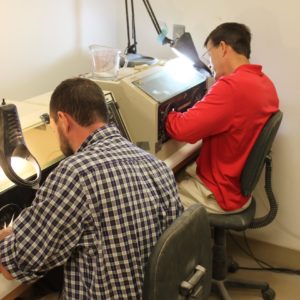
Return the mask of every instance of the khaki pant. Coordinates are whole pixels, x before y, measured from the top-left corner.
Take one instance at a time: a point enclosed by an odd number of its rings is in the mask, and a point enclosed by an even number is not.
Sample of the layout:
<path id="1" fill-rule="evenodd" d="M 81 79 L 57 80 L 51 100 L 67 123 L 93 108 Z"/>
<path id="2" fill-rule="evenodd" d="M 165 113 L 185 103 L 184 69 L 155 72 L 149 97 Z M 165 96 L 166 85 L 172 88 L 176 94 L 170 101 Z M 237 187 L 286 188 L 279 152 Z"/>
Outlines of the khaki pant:
<path id="1" fill-rule="evenodd" d="M 250 204 L 251 200 L 247 201 L 245 205 L 241 208 L 237 210 L 233 211 L 226 211 L 221 208 L 217 202 L 214 195 L 205 185 L 196 174 L 196 163 L 193 163 L 186 168 L 177 178 L 178 188 L 180 198 L 185 209 L 186 208 L 196 203 L 201 203 L 206 209 L 208 213 L 221 214 L 227 214 L 239 212 L 247 208 Z"/>

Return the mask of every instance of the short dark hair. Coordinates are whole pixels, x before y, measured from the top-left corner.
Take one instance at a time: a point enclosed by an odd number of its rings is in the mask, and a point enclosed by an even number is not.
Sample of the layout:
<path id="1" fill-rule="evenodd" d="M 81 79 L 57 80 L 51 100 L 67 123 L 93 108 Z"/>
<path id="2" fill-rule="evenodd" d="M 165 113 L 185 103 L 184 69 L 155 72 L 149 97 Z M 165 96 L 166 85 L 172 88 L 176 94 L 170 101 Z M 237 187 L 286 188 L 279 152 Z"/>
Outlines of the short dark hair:
<path id="1" fill-rule="evenodd" d="M 102 90 L 96 83 L 91 80 L 83 78 L 73 78 L 62 81 L 56 88 L 51 96 L 50 105 L 50 116 L 57 122 L 57 112 L 60 111 L 68 113 L 76 122 L 82 126 L 88 126 L 99 120 L 106 122 L 108 121 L 108 112 L 104 95 Z"/>
<path id="2" fill-rule="evenodd" d="M 207 47 L 208 42 L 211 41 L 214 46 L 218 46 L 220 43 L 222 41 L 231 46 L 236 52 L 245 56 L 249 59 L 250 58 L 251 48 L 250 44 L 251 42 L 251 34 L 250 30 L 246 25 L 238 23 L 232 22 L 227 22 L 229 23 L 224 23 L 218 26 L 209 34 L 204 43 L 204 46 Z"/>

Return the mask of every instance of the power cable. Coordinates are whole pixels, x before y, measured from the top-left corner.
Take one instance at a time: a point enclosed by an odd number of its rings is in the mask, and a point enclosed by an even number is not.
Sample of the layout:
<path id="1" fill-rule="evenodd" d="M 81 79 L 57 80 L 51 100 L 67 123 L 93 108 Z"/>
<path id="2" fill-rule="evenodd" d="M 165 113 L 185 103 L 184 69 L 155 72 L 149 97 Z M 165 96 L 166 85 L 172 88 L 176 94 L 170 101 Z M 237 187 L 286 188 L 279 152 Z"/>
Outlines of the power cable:
<path id="1" fill-rule="evenodd" d="M 238 269 L 258 271 L 266 271 L 278 273 L 283 273 L 296 275 L 300 275 L 300 270 L 281 267 L 275 267 L 268 263 L 256 257 L 256 256 L 250 246 L 249 241 L 247 237 L 245 232 L 243 233 L 243 237 L 246 249 L 234 238 L 232 233 L 230 232 L 229 231 L 229 235 L 231 239 L 238 247 L 242 251 L 248 256 L 256 262 L 259 267 L 257 268 L 253 267 L 241 266 L 238 265 L 234 267 L 237 271 Z"/>

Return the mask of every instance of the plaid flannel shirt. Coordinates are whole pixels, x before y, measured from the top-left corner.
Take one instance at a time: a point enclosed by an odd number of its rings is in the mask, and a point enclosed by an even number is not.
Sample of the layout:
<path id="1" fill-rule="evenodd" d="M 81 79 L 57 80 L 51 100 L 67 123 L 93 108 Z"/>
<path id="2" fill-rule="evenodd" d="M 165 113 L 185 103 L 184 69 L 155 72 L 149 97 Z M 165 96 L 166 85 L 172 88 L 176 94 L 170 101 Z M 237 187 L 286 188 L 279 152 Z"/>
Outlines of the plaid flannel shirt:
<path id="1" fill-rule="evenodd" d="M 75 154 L 63 160 L 59 165 L 48 177 L 37 193 L 32 205 L 24 210 L 15 221 L 12 235 L 0 242 L 0 261 L 14 277 L 23 282 L 33 281 L 41 277 L 49 270 L 60 265 L 64 265 L 64 282 L 63 299 L 141 299 L 144 269 L 152 249 L 161 234 L 183 210 L 177 192 L 173 173 L 165 164 L 123 138 L 114 126 L 106 126 L 97 130 L 87 138 Z"/>

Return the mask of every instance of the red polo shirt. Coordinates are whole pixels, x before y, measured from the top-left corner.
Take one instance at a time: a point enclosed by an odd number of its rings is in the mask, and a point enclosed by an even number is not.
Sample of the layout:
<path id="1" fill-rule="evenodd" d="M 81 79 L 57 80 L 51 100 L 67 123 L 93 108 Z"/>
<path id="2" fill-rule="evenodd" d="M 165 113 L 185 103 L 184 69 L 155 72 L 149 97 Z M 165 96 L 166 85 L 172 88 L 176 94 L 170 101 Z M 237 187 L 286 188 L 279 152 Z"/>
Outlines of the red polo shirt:
<path id="1" fill-rule="evenodd" d="M 206 185 L 214 194 L 221 208 L 228 211 L 239 209 L 249 200 L 240 193 L 240 176 L 249 153 L 263 126 L 271 115 L 278 110 L 279 102 L 276 90 L 272 82 L 262 71 L 262 66 L 247 64 L 239 67 L 230 75 L 221 77 L 211 88 L 204 98 L 187 111 L 183 113 L 173 111 L 168 114 L 166 125 L 167 131 L 174 139 L 191 143 L 204 139 L 197 161 L 197 174 Z"/>

